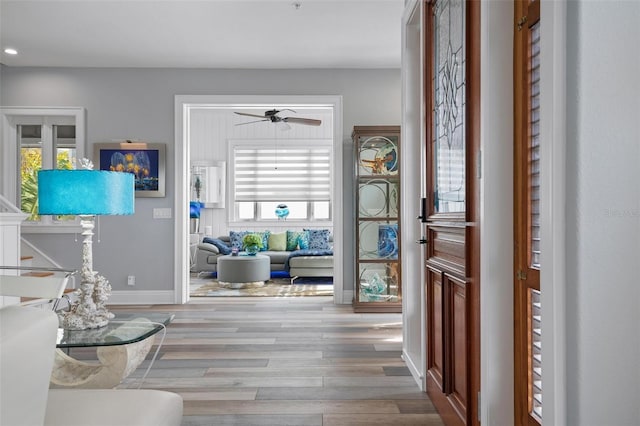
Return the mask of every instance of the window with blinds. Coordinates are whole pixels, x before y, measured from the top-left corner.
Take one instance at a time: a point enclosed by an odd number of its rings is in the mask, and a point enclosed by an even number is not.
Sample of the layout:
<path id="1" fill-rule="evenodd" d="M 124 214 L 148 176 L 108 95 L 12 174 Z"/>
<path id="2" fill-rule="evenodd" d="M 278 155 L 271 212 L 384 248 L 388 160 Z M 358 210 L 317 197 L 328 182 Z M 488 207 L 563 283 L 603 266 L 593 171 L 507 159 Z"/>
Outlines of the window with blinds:
<path id="1" fill-rule="evenodd" d="M 269 221 L 279 219 L 274 213 L 276 207 L 281 204 L 286 205 L 289 211 L 288 219 L 310 222 L 331 220 L 332 186 L 333 167 L 332 144 L 330 140 L 314 140 L 312 141 L 265 141 L 256 146 L 255 140 L 249 144 L 239 141 L 233 142 L 231 148 L 232 158 L 230 162 L 233 168 L 231 172 L 234 204 L 233 220 L 242 221 Z"/>
<path id="2" fill-rule="evenodd" d="M 260 148 L 236 146 L 233 150 L 234 198 L 236 202 L 249 201 L 257 202 L 286 200 L 293 201 L 329 201 L 331 197 L 331 178 L 332 174 L 331 147 L 314 145 L 307 147 L 284 147 L 280 148 L 270 147 Z"/>

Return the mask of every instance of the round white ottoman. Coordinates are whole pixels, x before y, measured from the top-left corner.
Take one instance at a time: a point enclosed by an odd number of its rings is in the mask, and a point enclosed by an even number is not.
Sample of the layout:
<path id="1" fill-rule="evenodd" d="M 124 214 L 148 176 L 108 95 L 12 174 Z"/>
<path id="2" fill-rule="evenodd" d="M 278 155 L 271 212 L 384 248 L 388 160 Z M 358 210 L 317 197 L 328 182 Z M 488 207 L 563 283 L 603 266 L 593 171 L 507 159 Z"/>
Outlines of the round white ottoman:
<path id="1" fill-rule="evenodd" d="M 254 256 L 242 255 L 234 256 L 228 255 L 220 256 L 217 260 L 217 274 L 219 285 L 233 288 L 242 288 L 251 285 L 264 285 L 264 282 L 270 279 L 270 257 L 258 254 Z"/>

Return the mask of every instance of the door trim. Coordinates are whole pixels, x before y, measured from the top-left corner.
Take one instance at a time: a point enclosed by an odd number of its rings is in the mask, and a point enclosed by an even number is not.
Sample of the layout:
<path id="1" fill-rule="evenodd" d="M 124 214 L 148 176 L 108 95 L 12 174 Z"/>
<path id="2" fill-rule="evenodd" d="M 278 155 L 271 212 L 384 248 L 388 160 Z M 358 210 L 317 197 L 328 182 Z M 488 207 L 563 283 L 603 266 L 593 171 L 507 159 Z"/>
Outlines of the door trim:
<path id="1" fill-rule="evenodd" d="M 175 184 L 174 207 L 175 214 L 174 225 L 174 259 L 174 286 L 175 303 L 185 303 L 189 301 L 189 274 L 188 225 L 187 214 L 189 198 L 188 177 L 190 150 L 188 139 L 189 126 L 188 119 L 188 108 L 204 104 L 216 104 L 231 107 L 238 104 L 317 104 L 330 105 L 333 109 L 334 118 L 333 141 L 333 156 L 335 164 L 333 180 L 333 188 L 334 200 L 332 213 L 334 234 L 334 275 L 339 278 L 334 281 L 334 304 L 351 304 L 351 298 L 346 298 L 353 293 L 344 294 L 344 256 L 343 252 L 344 230 L 344 222 L 342 213 L 338 205 L 342 205 L 343 195 L 343 179 L 342 156 L 343 149 L 342 96 L 337 95 L 283 96 L 259 95 L 176 95 L 174 103 L 175 129 L 175 148 L 174 176 Z"/>

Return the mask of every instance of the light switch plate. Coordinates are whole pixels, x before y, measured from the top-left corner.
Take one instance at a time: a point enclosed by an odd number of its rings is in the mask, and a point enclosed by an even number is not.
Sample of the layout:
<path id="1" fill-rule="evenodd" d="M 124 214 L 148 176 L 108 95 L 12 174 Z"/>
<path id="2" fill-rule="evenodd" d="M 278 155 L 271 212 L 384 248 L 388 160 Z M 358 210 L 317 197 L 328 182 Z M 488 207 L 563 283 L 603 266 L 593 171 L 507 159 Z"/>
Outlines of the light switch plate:
<path id="1" fill-rule="evenodd" d="M 172 212 L 171 208 L 154 208 L 153 211 L 153 218 L 156 219 L 171 219 L 172 217 Z"/>

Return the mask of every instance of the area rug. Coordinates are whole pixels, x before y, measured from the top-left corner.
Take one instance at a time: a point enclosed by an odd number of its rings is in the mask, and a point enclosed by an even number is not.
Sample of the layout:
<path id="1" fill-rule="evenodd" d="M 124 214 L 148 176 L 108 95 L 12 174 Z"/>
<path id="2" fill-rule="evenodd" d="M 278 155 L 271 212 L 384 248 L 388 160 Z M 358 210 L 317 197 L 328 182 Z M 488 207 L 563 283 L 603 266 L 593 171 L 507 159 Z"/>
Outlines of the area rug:
<path id="1" fill-rule="evenodd" d="M 205 279 L 202 278 L 191 281 L 190 295 L 193 297 L 234 297 L 243 296 L 258 297 L 262 296 L 267 297 L 296 297 L 319 296 L 333 296 L 333 285 L 330 278 L 301 279 L 297 279 L 294 284 L 290 284 L 290 280 L 286 278 L 273 278 L 268 281 L 262 286 L 251 285 L 246 288 L 235 289 L 222 286 L 213 278 Z"/>

